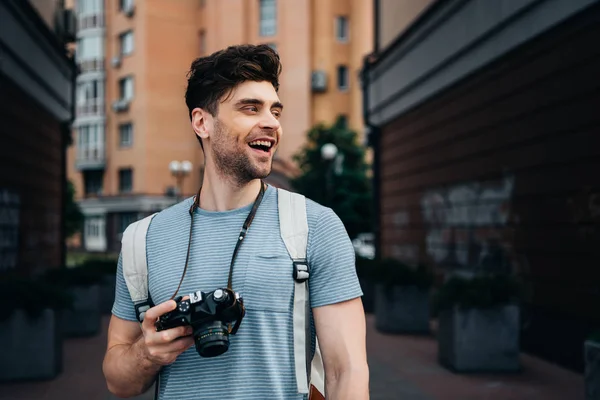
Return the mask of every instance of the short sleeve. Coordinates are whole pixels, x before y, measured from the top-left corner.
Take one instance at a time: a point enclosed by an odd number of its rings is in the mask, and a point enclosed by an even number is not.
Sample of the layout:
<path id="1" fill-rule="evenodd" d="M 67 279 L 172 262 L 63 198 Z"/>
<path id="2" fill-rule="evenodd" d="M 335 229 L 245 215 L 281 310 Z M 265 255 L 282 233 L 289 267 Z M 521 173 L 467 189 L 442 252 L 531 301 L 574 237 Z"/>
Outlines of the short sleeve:
<path id="1" fill-rule="evenodd" d="M 135 309 L 123 275 L 122 254 L 120 254 L 118 260 L 116 279 L 115 299 L 112 310 L 112 314 L 124 320 L 137 321 Z"/>
<path id="2" fill-rule="evenodd" d="M 320 215 L 315 225 L 310 231 L 308 241 L 307 257 L 310 268 L 309 289 L 311 307 L 318 307 L 341 302 L 359 297 L 363 294 L 356 274 L 355 261 L 355 253 L 352 243 L 342 222 L 336 214 L 329 208 L 325 208 Z"/>

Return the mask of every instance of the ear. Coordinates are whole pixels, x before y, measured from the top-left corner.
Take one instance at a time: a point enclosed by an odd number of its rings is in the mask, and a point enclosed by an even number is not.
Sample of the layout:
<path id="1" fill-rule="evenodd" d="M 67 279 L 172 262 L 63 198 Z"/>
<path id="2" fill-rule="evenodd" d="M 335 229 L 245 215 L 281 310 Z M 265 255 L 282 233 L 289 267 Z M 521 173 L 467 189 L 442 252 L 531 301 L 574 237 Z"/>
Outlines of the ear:
<path id="1" fill-rule="evenodd" d="M 210 127 L 212 124 L 212 116 L 207 112 L 200 108 L 194 108 L 192 111 L 192 120 L 191 118 L 192 127 L 197 136 L 203 139 L 207 139 L 210 135 Z"/>

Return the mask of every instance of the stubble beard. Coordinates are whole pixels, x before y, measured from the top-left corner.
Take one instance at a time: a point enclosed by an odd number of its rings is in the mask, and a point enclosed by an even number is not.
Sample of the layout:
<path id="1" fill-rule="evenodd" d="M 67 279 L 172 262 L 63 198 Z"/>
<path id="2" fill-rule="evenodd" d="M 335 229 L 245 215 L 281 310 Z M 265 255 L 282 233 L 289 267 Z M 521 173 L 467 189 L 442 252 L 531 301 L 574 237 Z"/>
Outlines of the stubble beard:
<path id="1" fill-rule="evenodd" d="M 253 180 L 258 179 L 263 179 L 269 175 L 271 169 L 270 166 L 266 172 L 262 172 L 254 166 L 245 149 L 240 149 L 236 139 L 232 137 L 223 125 L 216 119 L 214 127 L 214 132 L 211 149 L 213 154 L 216 171 L 223 179 L 228 180 L 238 187 L 242 187 Z"/>

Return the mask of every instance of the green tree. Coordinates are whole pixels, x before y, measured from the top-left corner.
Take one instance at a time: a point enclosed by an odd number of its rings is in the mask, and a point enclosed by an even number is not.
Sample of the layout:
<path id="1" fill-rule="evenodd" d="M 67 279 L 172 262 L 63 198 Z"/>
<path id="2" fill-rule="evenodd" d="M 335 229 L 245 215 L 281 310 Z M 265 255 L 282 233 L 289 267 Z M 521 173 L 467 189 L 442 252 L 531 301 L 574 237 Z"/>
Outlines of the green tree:
<path id="1" fill-rule="evenodd" d="M 83 223 L 84 217 L 78 205 L 75 201 L 75 190 L 74 186 L 71 181 L 67 181 L 67 189 L 66 198 L 65 217 L 64 215 L 65 221 L 66 236 L 69 237 L 80 231 Z"/>
<path id="2" fill-rule="evenodd" d="M 301 175 L 290 181 L 296 191 L 321 204 L 333 209 L 343 222 L 350 237 L 354 238 L 358 233 L 372 231 L 373 206 L 372 208 L 372 187 L 368 173 L 369 167 L 365 160 L 365 148 L 358 144 L 356 132 L 347 129 L 341 118 L 330 126 L 320 124 L 312 128 L 308 133 L 307 144 L 293 157 L 300 167 Z M 328 143 L 334 144 L 338 150 L 338 160 L 327 160 L 322 157 L 321 150 Z"/>

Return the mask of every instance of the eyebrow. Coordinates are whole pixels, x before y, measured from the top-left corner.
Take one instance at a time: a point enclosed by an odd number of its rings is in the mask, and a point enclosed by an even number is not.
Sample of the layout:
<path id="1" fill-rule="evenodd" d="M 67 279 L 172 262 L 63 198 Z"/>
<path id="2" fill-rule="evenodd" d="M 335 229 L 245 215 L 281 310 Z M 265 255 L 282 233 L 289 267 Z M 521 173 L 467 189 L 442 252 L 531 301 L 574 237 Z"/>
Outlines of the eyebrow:
<path id="1" fill-rule="evenodd" d="M 244 98 L 236 102 L 236 106 L 249 105 L 257 105 L 264 106 L 265 102 L 262 100 L 254 98 Z M 272 103 L 271 108 L 278 108 L 283 109 L 283 105 L 281 102 L 277 101 L 277 102 Z"/>

